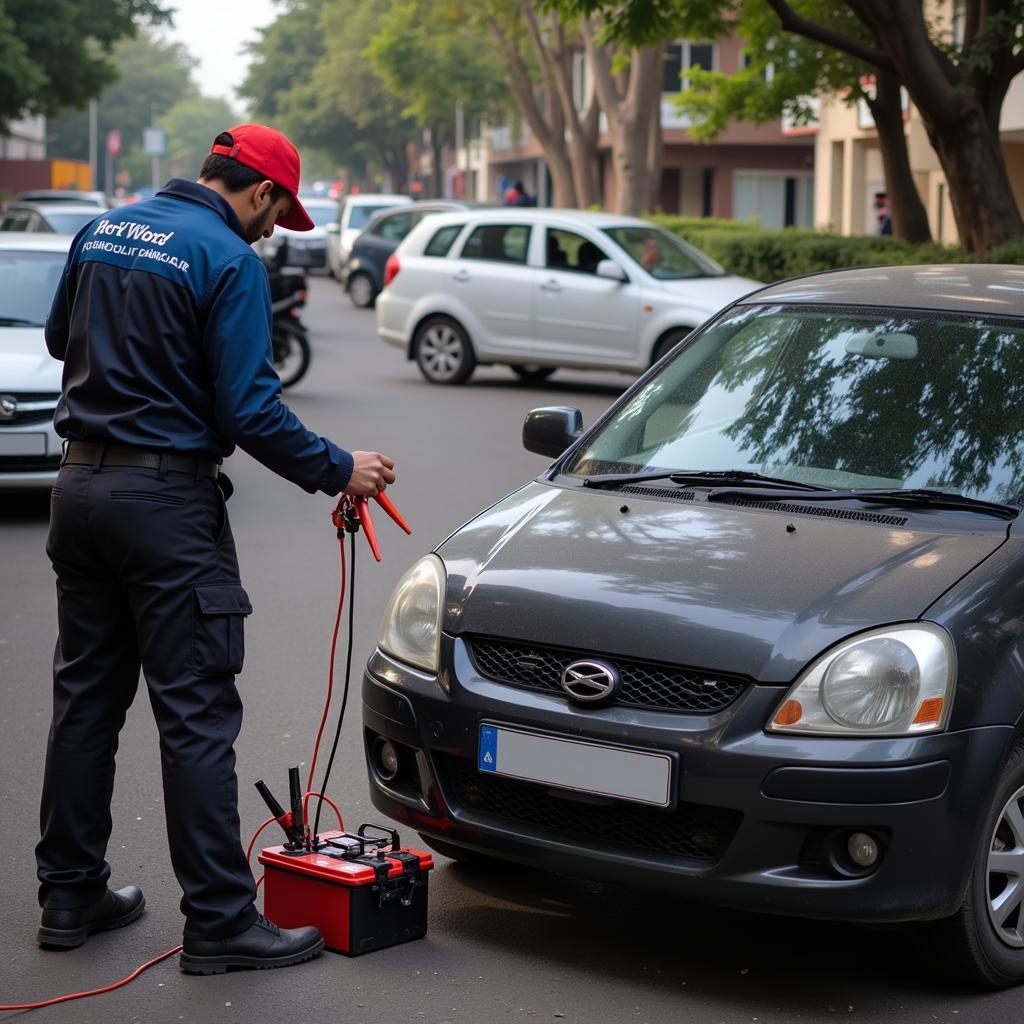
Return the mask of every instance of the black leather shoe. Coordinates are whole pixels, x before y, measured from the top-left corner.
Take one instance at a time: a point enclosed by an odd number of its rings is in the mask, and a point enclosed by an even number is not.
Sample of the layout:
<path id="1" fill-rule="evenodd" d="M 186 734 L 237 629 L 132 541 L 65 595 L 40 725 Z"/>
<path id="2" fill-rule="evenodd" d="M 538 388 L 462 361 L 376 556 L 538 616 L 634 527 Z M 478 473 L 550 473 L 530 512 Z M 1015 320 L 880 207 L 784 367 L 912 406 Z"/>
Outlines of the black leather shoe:
<path id="1" fill-rule="evenodd" d="M 117 929 L 132 923 L 142 915 L 145 907 L 144 895 L 137 886 L 128 886 L 115 892 L 108 889 L 102 898 L 90 906 L 74 909 L 44 909 L 37 937 L 39 944 L 45 948 L 69 949 L 82 945 L 93 932 Z"/>
<path id="2" fill-rule="evenodd" d="M 324 947 L 324 940 L 316 927 L 305 927 L 283 930 L 259 914 L 256 921 L 246 932 L 223 940 L 209 940 L 185 939 L 180 960 L 181 971 L 192 974 L 224 974 L 229 967 L 263 969 L 289 966 L 314 958 Z"/>

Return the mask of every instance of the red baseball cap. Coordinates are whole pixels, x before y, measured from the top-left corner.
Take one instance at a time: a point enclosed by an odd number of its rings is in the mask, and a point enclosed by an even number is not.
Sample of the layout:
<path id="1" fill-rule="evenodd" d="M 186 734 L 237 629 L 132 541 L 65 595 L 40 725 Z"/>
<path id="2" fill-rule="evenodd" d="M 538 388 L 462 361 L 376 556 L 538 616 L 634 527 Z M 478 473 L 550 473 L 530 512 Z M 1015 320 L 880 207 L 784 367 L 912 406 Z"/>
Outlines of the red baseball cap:
<path id="1" fill-rule="evenodd" d="M 311 230 L 315 225 L 303 207 L 297 196 L 300 179 L 300 159 L 297 149 L 286 136 L 271 127 L 258 124 L 240 124 L 227 130 L 233 141 L 232 146 L 214 144 L 209 152 L 229 157 L 260 173 L 289 192 L 293 200 L 289 213 L 278 221 L 280 226 L 299 231 Z"/>

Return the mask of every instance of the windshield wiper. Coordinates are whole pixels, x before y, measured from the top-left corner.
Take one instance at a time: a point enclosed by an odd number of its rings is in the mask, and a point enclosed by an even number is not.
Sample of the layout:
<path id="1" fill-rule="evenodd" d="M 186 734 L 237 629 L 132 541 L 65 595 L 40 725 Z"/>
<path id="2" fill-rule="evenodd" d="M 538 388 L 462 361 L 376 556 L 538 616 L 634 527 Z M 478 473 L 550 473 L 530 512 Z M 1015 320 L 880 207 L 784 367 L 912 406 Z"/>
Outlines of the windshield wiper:
<path id="1" fill-rule="evenodd" d="M 827 492 L 829 488 L 742 470 L 679 470 L 644 473 L 595 475 L 583 479 L 583 486 L 596 488 L 669 479 L 674 484 L 696 486 L 726 483 L 735 487 L 760 486 L 776 486 L 799 491 Z"/>
<path id="2" fill-rule="evenodd" d="M 41 323 L 22 318 L 0 316 L 0 326 L 15 326 L 38 327 L 45 326 Z"/>
<path id="3" fill-rule="evenodd" d="M 768 501 L 784 501 L 788 499 L 804 501 L 830 501 L 855 500 L 876 504 L 909 507 L 927 507 L 974 512 L 1009 520 L 1017 518 L 1021 511 L 1013 506 L 978 499 L 956 493 L 927 488 L 897 489 L 835 490 L 810 494 L 798 489 L 788 493 L 766 489 L 759 493 L 752 493 L 748 490 L 732 487 L 714 489 L 707 497 L 707 501 L 754 500 L 760 497 Z"/>

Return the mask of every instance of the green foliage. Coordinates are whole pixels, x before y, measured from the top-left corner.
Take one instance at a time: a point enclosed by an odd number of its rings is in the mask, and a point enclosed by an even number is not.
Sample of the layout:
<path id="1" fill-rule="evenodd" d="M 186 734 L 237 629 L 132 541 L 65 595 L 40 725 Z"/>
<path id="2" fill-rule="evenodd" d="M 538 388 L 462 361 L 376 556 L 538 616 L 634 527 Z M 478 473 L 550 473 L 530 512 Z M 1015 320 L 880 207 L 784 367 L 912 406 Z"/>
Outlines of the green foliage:
<path id="1" fill-rule="evenodd" d="M 934 243 L 916 245 L 888 236 L 842 236 L 802 229 L 763 229 L 744 222 L 662 216 L 652 216 L 650 220 L 690 241 L 732 272 L 768 283 L 815 272 L 861 266 L 977 262 L 981 256 L 965 253 L 960 247 L 947 247 Z M 1024 243 L 1023 239 L 992 251 L 986 258 L 987 262 L 1024 264 Z"/>
<path id="2" fill-rule="evenodd" d="M 153 123 L 154 111 L 158 118 L 175 103 L 199 99 L 199 92 L 192 78 L 194 62 L 183 44 L 161 41 L 146 31 L 115 45 L 112 56 L 119 74 L 118 80 L 103 90 L 98 103 L 98 121 L 101 155 L 101 184 L 103 140 L 110 129 L 120 130 L 123 150 L 117 160 L 117 169 L 129 171 L 134 187 L 149 183 L 150 160 L 142 151 L 142 132 Z M 87 113 L 82 110 L 54 120 L 49 125 L 52 141 L 48 148 L 52 156 L 88 160 L 89 126 Z"/>
<path id="3" fill-rule="evenodd" d="M 196 95 L 190 95 L 176 103 L 167 113 L 157 119 L 157 124 L 167 133 L 167 154 L 162 163 L 162 175 L 164 179 L 174 176 L 192 178 L 196 177 L 215 137 L 227 128 L 239 122 L 238 114 L 225 99 Z"/>
<path id="4" fill-rule="evenodd" d="M 116 42 L 133 36 L 141 22 L 160 23 L 170 20 L 170 11 L 154 0 L 27 0 L 0 0 L 0 131 L 13 118 L 25 112 L 53 115 L 68 107 L 82 107 L 117 77 L 116 61 L 109 56 Z"/>

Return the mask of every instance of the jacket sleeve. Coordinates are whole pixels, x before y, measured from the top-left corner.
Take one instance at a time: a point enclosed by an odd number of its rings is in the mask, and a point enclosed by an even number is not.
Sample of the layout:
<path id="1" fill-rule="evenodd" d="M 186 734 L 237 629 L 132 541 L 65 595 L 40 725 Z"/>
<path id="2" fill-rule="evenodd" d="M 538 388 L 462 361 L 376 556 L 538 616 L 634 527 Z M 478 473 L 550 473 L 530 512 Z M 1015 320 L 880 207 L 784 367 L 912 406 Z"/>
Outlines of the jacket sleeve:
<path id="1" fill-rule="evenodd" d="M 213 379 L 218 423 L 224 435 L 267 467 L 311 493 L 319 490 L 333 496 L 347 485 L 353 466 L 352 454 L 308 430 L 282 400 L 280 382 L 272 363 L 270 295 L 266 272 L 255 254 L 243 254 L 230 261 L 218 277 L 207 305 L 204 346 Z"/>

